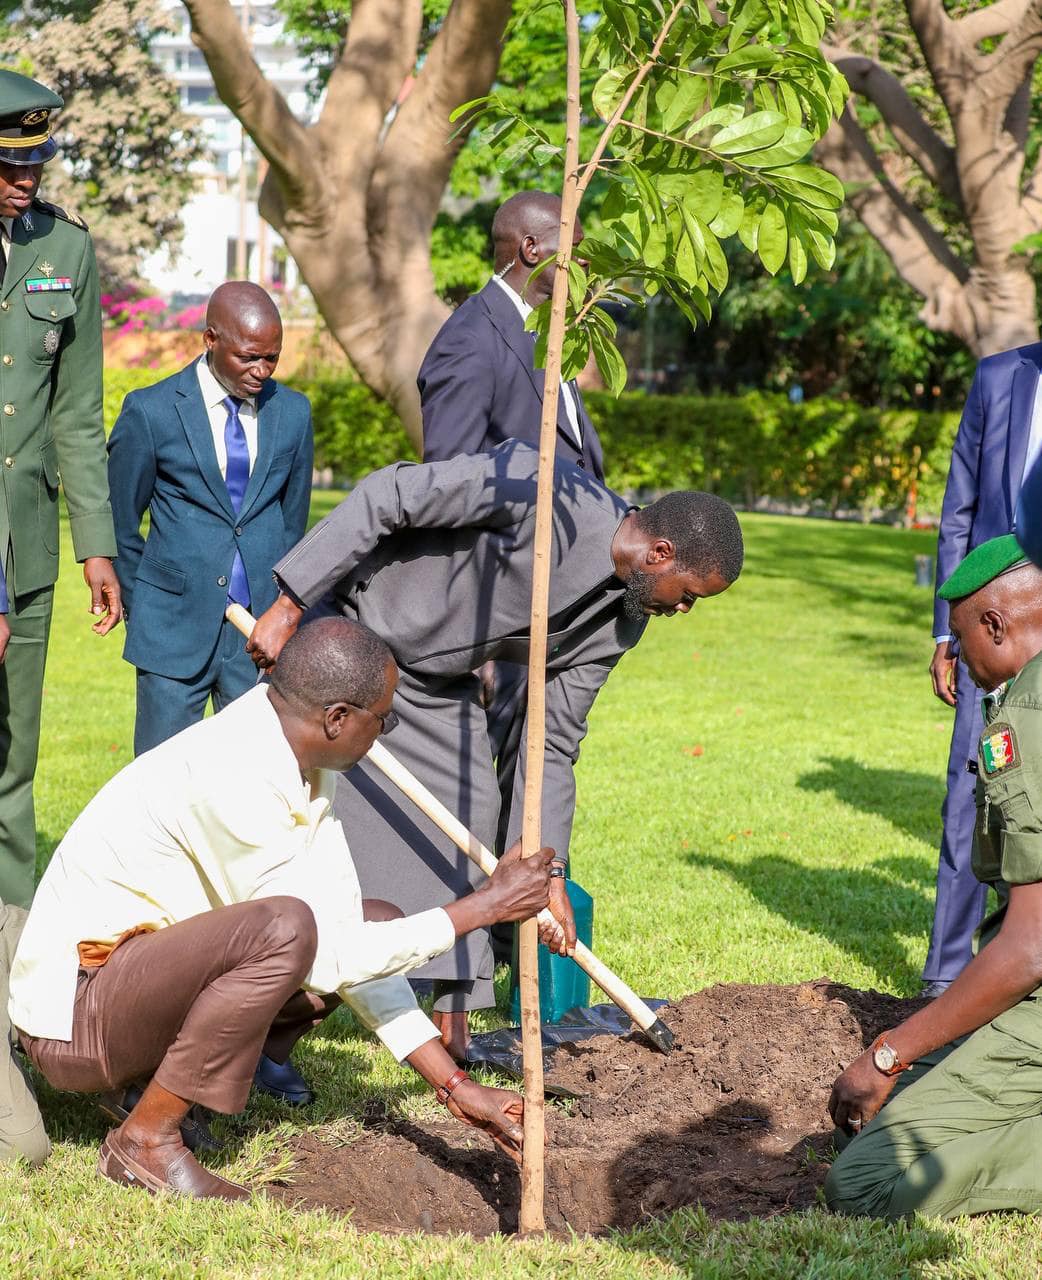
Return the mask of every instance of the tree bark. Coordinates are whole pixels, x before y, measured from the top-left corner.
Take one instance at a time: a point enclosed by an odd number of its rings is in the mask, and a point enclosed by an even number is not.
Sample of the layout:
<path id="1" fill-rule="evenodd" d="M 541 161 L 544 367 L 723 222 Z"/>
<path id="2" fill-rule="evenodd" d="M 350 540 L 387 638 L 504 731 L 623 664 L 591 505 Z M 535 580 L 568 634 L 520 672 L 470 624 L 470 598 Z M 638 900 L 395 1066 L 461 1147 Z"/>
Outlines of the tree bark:
<path id="1" fill-rule="evenodd" d="M 1036 294 L 1026 255 L 1012 251 L 1019 241 L 1042 230 L 1042 174 L 1024 175 L 1031 76 L 1042 46 L 1042 0 L 1004 0 L 956 19 L 946 13 L 939 0 L 903 0 L 931 82 L 948 116 L 950 143 L 927 122 L 895 73 L 855 48 L 831 48 L 827 55 L 847 76 L 854 94 L 872 104 L 882 118 L 888 146 L 878 147 L 879 131 L 865 128 L 851 106 L 818 145 L 818 159 L 848 186 L 850 205 L 893 262 L 900 275 L 925 300 L 920 316 L 930 328 L 954 333 L 978 356 L 1038 340 Z M 916 169 L 944 200 L 953 244 L 917 203 L 911 178 Z M 980 51 L 981 40 L 1003 37 L 991 52 Z"/>
<path id="2" fill-rule="evenodd" d="M 454 0 L 419 69 L 417 65 L 422 18 L 421 0 L 355 0 L 346 42 L 332 75 L 320 119 L 310 128 L 294 118 L 281 94 L 263 78 L 228 0 L 186 0 L 194 42 L 207 59 L 219 97 L 237 116 L 270 165 L 259 196 L 261 213 L 281 234 L 328 327 L 364 381 L 395 408 L 416 446 L 421 447 L 420 407 L 415 378 L 424 353 L 449 312 L 435 293 L 430 251 L 431 232 L 452 166 L 467 132 L 456 134 L 447 117 L 457 104 L 487 94 L 498 68 L 502 38 L 511 9 L 510 0 Z"/>

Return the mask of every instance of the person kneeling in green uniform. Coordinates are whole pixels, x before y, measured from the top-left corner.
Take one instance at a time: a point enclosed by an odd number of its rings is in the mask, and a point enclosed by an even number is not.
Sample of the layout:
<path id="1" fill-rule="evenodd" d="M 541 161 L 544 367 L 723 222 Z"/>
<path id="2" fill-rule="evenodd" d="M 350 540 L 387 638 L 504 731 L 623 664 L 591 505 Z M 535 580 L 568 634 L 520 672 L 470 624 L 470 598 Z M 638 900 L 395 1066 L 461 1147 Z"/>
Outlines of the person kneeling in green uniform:
<path id="1" fill-rule="evenodd" d="M 825 1190 L 828 1206 L 839 1212 L 898 1220 L 916 1212 L 943 1218 L 994 1211 L 1042 1212 L 1042 889 L 1042 571 L 1027 560 L 1012 534 L 984 543 L 968 555 L 938 592 L 952 603 L 951 628 L 974 682 L 987 692 L 983 704 L 985 724 L 977 749 L 977 811 L 973 855 L 974 874 L 997 890 L 1000 906 L 981 926 L 976 957 L 942 995 L 878 1039 L 836 1079 L 828 1106 L 845 1147 L 827 1177 Z"/>

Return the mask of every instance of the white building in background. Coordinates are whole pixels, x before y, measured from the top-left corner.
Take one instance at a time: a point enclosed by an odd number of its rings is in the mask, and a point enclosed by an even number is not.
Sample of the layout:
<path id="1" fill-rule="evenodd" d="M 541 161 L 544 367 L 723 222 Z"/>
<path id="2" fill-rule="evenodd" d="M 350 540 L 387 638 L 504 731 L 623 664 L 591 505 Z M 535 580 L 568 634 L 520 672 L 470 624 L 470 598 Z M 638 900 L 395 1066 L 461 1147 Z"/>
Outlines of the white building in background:
<path id="1" fill-rule="evenodd" d="M 141 274 L 160 294 L 203 297 L 227 279 L 236 277 L 240 237 L 245 241 L 248 279 L 293 290 L 298 281 L 295 265 L 285 252 L 280 236 L 259 217 L 256 200 L 259 153 L 230 110 L 218 98 L 203 54 L 191 43 L 189 15 L 180 0 L 164 0 L 163 9 L 175 30 L 157 35 L 152 48 L 163 69 L 179 86 L 182 109 L 201 118 L 210 155 L 201 169 L 198 191 L 183 210 L 184 236 L 180 250 L 173 256 L 164 250 L 147 257 Z M 307 122 L 314 118 L 316 106 L 307 99 L 308 75 L 303 61 L 283 36 L 282 20 L 270 3 L 231 0 L 231 6 L 247 29 L 255 58 L 266 80 L 281 91 L 295 117 Z M 239 182 L 245 164 L 245 190 Z"/>

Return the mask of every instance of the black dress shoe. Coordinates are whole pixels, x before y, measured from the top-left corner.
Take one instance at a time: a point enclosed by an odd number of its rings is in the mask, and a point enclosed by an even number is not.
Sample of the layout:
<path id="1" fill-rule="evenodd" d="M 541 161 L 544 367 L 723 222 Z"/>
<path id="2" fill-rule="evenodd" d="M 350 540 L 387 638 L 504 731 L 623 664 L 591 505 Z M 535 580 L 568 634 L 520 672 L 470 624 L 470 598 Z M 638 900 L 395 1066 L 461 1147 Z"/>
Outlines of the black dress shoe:
<path id="1" fill-rule="evenodd" d="M 310 1104 L 314 1099 L 314 1093 L 289 1059 L 283 1064 L 278 1064 L 268 1057 L 262 1054 L 255 1072 L 254 1088 L 288 1105 L 298 1107 Z"/>
<path id="2" fill-rule="evenodd" d="M 220 1152 L 224 1147 L 214 1136 L 209 1126 L 205 1110 L 197 1105 L 192 1105 L 179 1126 L 182 1140 L 191 1152 L 201 1151 Z M 142 1091 L 137 1085 L 99 1095 L 98 1105 L 103 1114 L 121 1124 L 125 1121 L 142 1096 Z"/>

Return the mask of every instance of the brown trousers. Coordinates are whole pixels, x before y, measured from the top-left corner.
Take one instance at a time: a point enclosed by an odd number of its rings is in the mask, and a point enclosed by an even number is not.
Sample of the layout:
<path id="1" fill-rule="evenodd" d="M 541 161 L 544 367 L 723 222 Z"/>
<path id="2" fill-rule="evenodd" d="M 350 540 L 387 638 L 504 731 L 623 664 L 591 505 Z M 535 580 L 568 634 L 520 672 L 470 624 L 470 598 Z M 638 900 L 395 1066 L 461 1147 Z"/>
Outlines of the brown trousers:
<path id="1" fill-rule="evenodd" d="M 310 907 L 295 897 L 273 897 L 215 909 L 158 931 L 137 935 L 118 947 L 103 967 L 80 970 L 70 1042 L 20 1035 L 27 1055 L 54 1088 L 97 1093 L 153 1078 L 173 1094 L 227 1115 L 243 1110 L 261 1051 L 277 1061 L 285 1061 L 297 1039 L 340 1004 L 338 996 L 319 997 L 299 989 L 314 961 L 318 936 Z"/>

